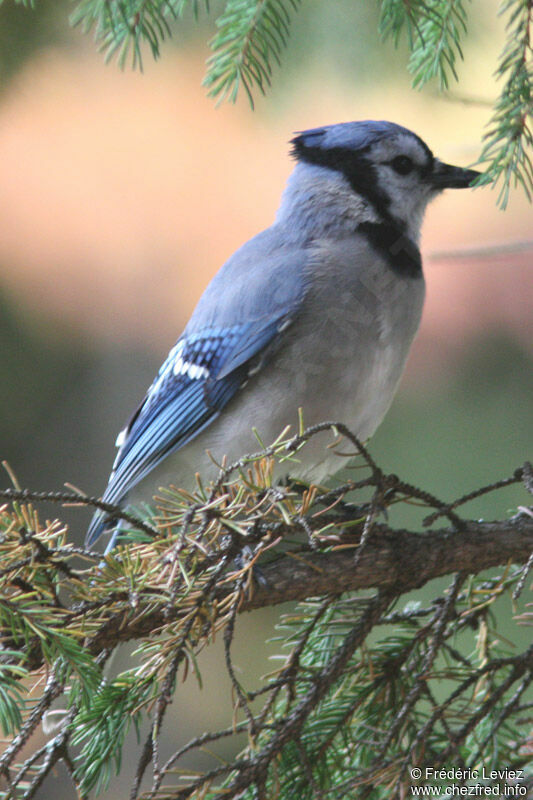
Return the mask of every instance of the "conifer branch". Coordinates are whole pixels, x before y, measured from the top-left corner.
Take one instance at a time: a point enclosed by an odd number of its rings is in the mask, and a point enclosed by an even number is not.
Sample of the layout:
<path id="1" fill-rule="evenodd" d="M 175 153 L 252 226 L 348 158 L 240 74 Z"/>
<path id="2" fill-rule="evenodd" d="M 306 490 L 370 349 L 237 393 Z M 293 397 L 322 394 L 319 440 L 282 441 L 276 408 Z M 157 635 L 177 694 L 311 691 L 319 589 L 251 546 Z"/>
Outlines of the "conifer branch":
<path id="1" fill-rule="evenodd" d="M 156 500 L 158 508 L 146 532 L 136 530 L 131 544 L 120 546 L 105 558 L 69 544 L 65 526 L 58 521 L 42 523 L 30 497 L 57 502 L 60 495 L 17 491 L 0 510 L 0 624 L 3 648 L 0 658 L 0 723 L 13 740 L 0 758 L 1 800 L 33 796 L 58 761 L 63 761 L 80 797 L 103 789 L 119 765 L 126 733 L 148 717 L 149 733 L 140 752 L 131 799 L 216 800 L 239 797 L 313 798 L 309 792 L 328 788 L 350 793 L 357 785 L 362 797 L 404 798 L 412 765 L 474 763 L 520 765 L 520 717 L 533 675 L 532 650 L 505 651 L 490 619 L 499 602 L 526 589 L 533 548 L 533 512 L 524 504 L 511 519 L 480 523 L 457 514 L 468 500 L 522 482 L 525 499 L 533 489 L 529 463 L 508 477 L 447 503 L 385 471 L 351 432 L 328 421 L 225 467 L 217 481 L 192 495 L 171 488 Z M 178 677 L 196 669 L 196 652 L 223 630 L 225 665 L 235 698 L 233 725 L 197 735 L 162 762 L 159 744 Z M 279 671 L 255 688 L 237 680 L 231 645 L 238 618 L 244 611 L 299 600 L 297 608 L 279 620 L 286 655 Z M 275 460 L 291 461 L 314 435 L 329 429 L 349 442 L 359 457 L 359 478 L 327 491 L 306 485 L 274 486 L 272 477 Z M 221 739 L 230 740 L 239 732 L 246 732 L 250 743 L 238 757 L 171 786 L 185 756 Z M 16 762 L 55 699 L 63 696 L 69 708 L 63 723 L 48 746 L 35 749 L 21 764 Z M 387 508 L 414 500 L 421 505 L 421 529 L 443 515 L 448 526 L 428 531 L 398 529 L 382 518 Z M 402 595 L 437 577 L 455 573 L 458 578 L 427 607 L 390 608 Z M 110 680 L 102 680 L 101 666 L 117 644 L 137 640 L 139 665 Z M 456 638 L 477 630 L 477 645 L 462 649 Z M 24 687 L 34 682 L 32 707 L 24 703 Z M 530 622 L 526 598 L 516 621 Z M 143 793 L 142 778 L 152 772 L 152 788 Z M 289 551 L 276 555 L 272 545 L 285 541 Z M 487 577 L 482 571 L 499 566 L 500 574 Z M 443 675 L 451 688 L 442 694 Z M 46 686 L 39 689 L 44 674 L 50 675 Z"/>
<path id="2" fill-rule="evenodd" d="M 469 32 L 469 7 L 465 0 L 380 0 L 379 31 L 383 40 L 391 39 L 397 44 L 405 32 L 410 53 L 407 67 L 413 77 L 413 87 L 419 89 L 436 80 L 445 99 L 494 106 L 478 162 L 485 170 L 476 185 L 499 186 L 498 202 L 503 209 L 508 202 L 510 186 L 520 186 L 530 199 L 533 192 L 533 128 L 532 124 L 533 24 L 533 0 L 503 0 L 500 12 L 507 20 L 507 39 L 495 73 L 502 82 L 501 94 L 493 102 L 455 95 L 450 90 L 451 83 L 459 81 L 458 64 L 463 58 L 463 44 Z M 256 90 L 265 94 L 271 83 L 274 66 L 280 64 L 283 51 L 288 42 L 292 17 L 299 9 L 302 0 L 225 0 L 224 8 L 216 20 L 217 32 L 210 40 L 211 55 L 207 61 L 207 71 L 203 82 L 210 96 L 219 100 L 236 100 L 242 89 L 253 107 Z M 209 2 L 200 0 L 77 0 L 70 21 L 86 33 L 93 32 L 97 45 L 108 60 L 115 57 L 123 68 L 127 63 L 142 69 L 143 49 L 148 48 L 155 60 L 160 56 L 161 46 L 188 11 L 198 18 L 202 9 L 210 13 Z M 34 6 L 33 0 L 15 0 L 27 6 Z"/>
<path id="3" fill-rule="evenodd" d="M 508 13 L 507 41 L 498 66 L 497 76 L 503 81 L 502 91 L 495 105 L 493 115 L 484 139 L 484 146 L 478 163 L 486 165 L 485 171 L 478 181 L 478 185 L 501 184 L 498 202 L 504 209 L 508 202 L 510 187 L 520 185 L 530 201 L 533 190 L 533 93 L 532 89 L 533 67 L 533 0 L 508 0 L 503 4 L 502 13 Z"/>

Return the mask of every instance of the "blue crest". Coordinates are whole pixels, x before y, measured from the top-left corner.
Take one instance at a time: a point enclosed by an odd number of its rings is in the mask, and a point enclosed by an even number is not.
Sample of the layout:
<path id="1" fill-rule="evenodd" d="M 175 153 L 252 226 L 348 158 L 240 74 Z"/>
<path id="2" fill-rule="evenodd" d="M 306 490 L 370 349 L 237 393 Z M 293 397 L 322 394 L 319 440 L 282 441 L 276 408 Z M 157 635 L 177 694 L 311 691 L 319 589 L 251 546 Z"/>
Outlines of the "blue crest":
<path id="1" fill-rule="evenodd" d="M 418 138 L 413 132 L 402 126 L 388 121 L 363 120 L 359 121 L 340 123 L 299 132 L 291 141 L 297 148 L 318 148 L 325 149 L 342 148 L 356 151 L 361 150 L 382 139 L 398 133 L 402 133 Z"/>

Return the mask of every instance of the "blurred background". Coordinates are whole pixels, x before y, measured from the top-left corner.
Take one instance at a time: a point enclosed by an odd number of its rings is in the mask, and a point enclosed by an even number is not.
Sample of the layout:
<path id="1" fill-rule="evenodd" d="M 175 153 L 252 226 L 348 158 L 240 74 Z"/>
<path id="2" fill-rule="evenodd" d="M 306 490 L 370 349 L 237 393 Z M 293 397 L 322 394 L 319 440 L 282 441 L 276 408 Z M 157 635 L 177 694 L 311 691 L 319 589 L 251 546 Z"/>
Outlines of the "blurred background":
<path id="1" fill-rule="evenodd" d="M 186 19 L 155 64 L 146 53 L 144 74 L 120 71 L 114 63 L 105 66 L 90 37 L 67 26 L 72 4 L 66 0 L 41 0 L 34 12 L 5 2 L 0 10 L 0 459 L 7 460 L 24 487 L 55 490 L 68 482 L 93 495 L 103 492 L 114 453 L 114 439 L 142 396 L 210 278 L 243 241 L 270 224 L 291 165 L 287 145 L 293 131 L 351 119 L 386 118 L 416 130 L 443 160 L 462 165 L 474 163 L 498 88 L 492 77 L 505 35 L 496 0 L 473 0 L 458 93 L 477 102 L 450 102 L 428 86 L 421 94 L 410 89 L 406 50 L 378 41 L 377 4 L 340 0 L 333 4 L 309 0 L 295 16 L 290 43 L 272 90 L 251 112 L 244 97 L 234 106 L 215 106 L 201 87 L 208 40 L 214 33 L 213 15 L 197 23 Z M 422 326 L 393 408 L 372 442 L 371 451 L 382 467 L 447 499 L 507 475 L 532 455 L 533 433 L 533 214 L 522 193 L 515 192 L 505 213 L 497 209 L 495 191 L 447 192 L 428 209 L 422 243 L 428 289 Z M 203 654 L 205 691 L 197 693 L 189 679 L 174 707 L 176 742 L 209 724 L 226 725 L 230 709 L 217 652 Z M 266 611 L 241 620 L 236 652 L 246 670 L 265 672 L 266 640 L 279 613 Z M 470 505 L 471 515 L 502 516 L 528 498 L 516 487 Z M 89 515 L 82 510 L 67 512 L 74 536 L 82 539 Z M 106 797 L 124 796 L 126 790 L 114 783 Z M 61 782 L 54 789 L 56 798 L 71 797 Z M 220 694 L 222 706 L 214 711 L 211 687 Z M 251 641 L 257 665 L 249 666 Z M 134 768 L 125 759 L 125 781 Z"/>

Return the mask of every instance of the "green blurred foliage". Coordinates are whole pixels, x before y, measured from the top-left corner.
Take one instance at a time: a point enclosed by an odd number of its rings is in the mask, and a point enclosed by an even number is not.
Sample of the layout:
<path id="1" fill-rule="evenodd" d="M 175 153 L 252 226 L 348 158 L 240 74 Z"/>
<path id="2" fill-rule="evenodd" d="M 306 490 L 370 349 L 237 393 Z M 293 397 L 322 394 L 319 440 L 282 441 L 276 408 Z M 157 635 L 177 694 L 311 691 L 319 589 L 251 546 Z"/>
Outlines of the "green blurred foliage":
<path id="1" fill-rule="evenodd" d="M 64 45 L 73 39 L 68 24 L 68 18 L 72 4 L 67 0 L 39 0 L 34 9 L 9 1 L 0 4 L 0 86 L 5 85 L 23 66 L 27 60 L 40 50 L 57 45 Z"/>
<path id="2" fill-rule="evenodd" d="M 293 15 L 290 46 L 283 57 L 284 83 L 303 71 L 307 71 L 325 57 L 331 60 L 331 64 L 357 80 L 374 80 L 376 71 L 385 72 L 405 64 L 406 48 L 395 51 L 391 45 L 380 53 L 377 28 L 379 13 L 377 4 L 339 0 L 332 7 L 317 0 L 311 0 L 301 6 L 298 13 Z M 81 32 L 70 27 L 69 21 L 74 5 L 71 0 L 38 0 L 34 9 L 7 0 L 0 5 L 0 84 L 5 83 L 37 52 L 47 47 L 80 45 L 86 41 Z M 197 19 L 189 8 L 179 22 L 169 22 L 173 38 L 166 43 L 166 47 L 179 47 L 192 42 L 204 47 L 215 31 L 214 21 L 221 13 L 224 7 L 222 0 L 210 2 L 210 14 L 200 12 Z"/>
<path id="3" fill-rule="evenodd" d="M 319 0 L 307 0 L 292 17 L 290 27 L 290 42 L 282 57 L 283 81 L 274 78 L 273 90 L 283 93 L 292 87 L 294 79 L 324 64 L 351 83 L 368 83 L 386 75 L 394 79 L 398 77 L 408 81 L 406 67 L 408 52 L 405 42 L 400 42 L 398 47 L 380 40 L 378 26 L 380 13 L 378 4 L 349 0 L 338 0 L 333 4 L 326 4 Z M 8 0 L 0 4 L 0 84 L 5 84 L 37 52 L 48 47 L 80 47 L 88 41 L 79 29 L 71 29 L 70 20 L 75 4 L 70 0 L 38 0 L 33 9 Z M 189 7 L 179 22 L 168 20 L 172 36 L 164 47 L 179 47 L 193 43 L 204 48 L 215 31 L 215 21 L 225 8 L 223 0 L 211 0 L 209 14 L 201 8 L 197 18 Z M 483 9 L 477 3 L 472 12 L 468 43 L 474 42 L 487 32 L 489 21 Z"/>
<path id="4" fill-rule="evenodd" d="M 372 83 L 386 74 L 393 76 L 404 70 L 407 57 L 407 49 L 403 44 L 396 50 L 392 44 L 383 45 L 378 34 L 379 8 L 377 3 L 354 2 L 350 0 L 339 0 L 333 4 L 325 3 L 320 0 L 307 0 L 293 16 L 291 27 L 291 38 L 282 62 L 283 81 L 274 79 L 273 90 L 284 92 L 286 82 L 324 66 L 348 82 L 360 84 Z"/>
<path id="5" fill-rule="evenodd" d="M 438 381 L 419 378 L 420 386 L 404 386 L 371 443 L 371 452 L 382 468 L 398 473 L 405 480 L 423 487 L 445 501 L 449 501 L 484 485 L 510 475 L 533 455 L 533 364 L 530 356 L 511 338 L 488 332 L 465 348 L 453 366 L 455 370 Z M 465 506 L 462 513 L 467 517 L 502 518 L 519 503 L 526 503 L 523 487 L 515 486 L 485 496 Z M 401 504 L 402 524 L 410 525 L 409 508 Z"/>
<path id="6" fill-rule="evenodd" d="M 3 377 L 0 395 L 0 429 L 1 459 L 16 460 L 27 450 L 31 450 L 35 437 L 63 398 L 78 382 L 87 366 L 78 342 L 74 342 L 49 321 L 35 319 L 20 309 L 15 310 L 7 296 L 0 294 L 0 373 Z"/>

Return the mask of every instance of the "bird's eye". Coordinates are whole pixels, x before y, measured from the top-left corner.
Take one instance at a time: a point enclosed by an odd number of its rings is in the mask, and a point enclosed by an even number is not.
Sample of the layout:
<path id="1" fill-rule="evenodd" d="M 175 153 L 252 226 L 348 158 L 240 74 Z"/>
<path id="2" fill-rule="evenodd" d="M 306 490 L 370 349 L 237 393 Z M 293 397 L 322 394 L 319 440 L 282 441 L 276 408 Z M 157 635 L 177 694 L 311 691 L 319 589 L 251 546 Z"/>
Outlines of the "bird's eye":
<path id="1" fill-rule="evenodd" d="M 413 170 L 414 166 L 413 161 L 409 157 L 404 155 L 401 155 L 394 158 L 390 163 L 392 167 L 398 174 L 402 175 L 406 175 Z"/>

